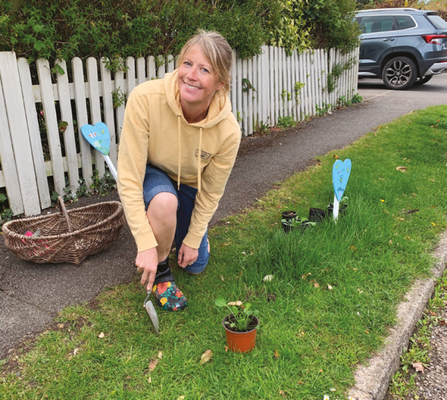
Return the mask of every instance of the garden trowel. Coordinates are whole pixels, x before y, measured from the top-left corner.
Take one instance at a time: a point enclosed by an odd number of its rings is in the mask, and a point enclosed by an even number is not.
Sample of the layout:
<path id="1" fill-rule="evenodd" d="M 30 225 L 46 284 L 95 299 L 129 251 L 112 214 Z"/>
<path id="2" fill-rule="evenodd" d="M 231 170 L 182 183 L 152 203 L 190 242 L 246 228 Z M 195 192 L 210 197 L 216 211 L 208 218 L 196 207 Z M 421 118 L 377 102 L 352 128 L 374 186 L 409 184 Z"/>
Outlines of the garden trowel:
<path id="1" fill-rule="evenodd" d="M 159 332 L 159 326 L 158 317 L 154 306 L 152 302 L 149 298 L 151 292 L 149 291 L 148 290 L 147 295 L 147 296 L 144 302 L 144 307 L 146 310 L 153 324 L 155 330 L 158 335 Z"/>

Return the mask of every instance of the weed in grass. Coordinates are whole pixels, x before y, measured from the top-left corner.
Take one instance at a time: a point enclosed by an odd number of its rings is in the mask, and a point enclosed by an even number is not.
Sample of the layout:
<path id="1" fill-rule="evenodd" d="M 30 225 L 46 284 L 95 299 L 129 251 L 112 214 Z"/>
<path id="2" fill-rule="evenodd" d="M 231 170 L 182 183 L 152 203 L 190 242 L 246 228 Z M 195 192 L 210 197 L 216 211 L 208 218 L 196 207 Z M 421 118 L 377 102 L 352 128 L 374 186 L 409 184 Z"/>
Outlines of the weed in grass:
<path id="1" fill-rule="evenodd" d="M 32 350 L 20 355 L 16 369 L 7 369 L 7 364 L 1 366 L 2 395 L 6 398 L 146 398 L 160 399 L 177 398 L 238 399 L 280 398 L 321 399 L 334 388 L 340 400 L 354 381 L 354 369 L 383 344 L 384 337 L 395 319 L 395 309 L 414 279 L 428 275 L 433 262 L 430 253 L 437 241 L 439 233 L 447 228 L 444 182 L 447 159 L 447 107 L 441 106 L 410 114 L 365 136 L 357 142 L 336 152 L 340 159 L 352 159 L 352 171 L 345 194 L 349 196 L 349 208 L 336 224 L 327 220 L 300 234 L 282 232 L 280 222 L 281 210 L 292 209 L 306 216 L 310 207 L 324 207 L 333 200 L 331 174 L 335 151 L 320 158 L 317 165 L 286 180 L 278 190 L 271 191 L 244 213 L 230 217 L 209 231 L 212 253 L 210 264 L 202 275 L 191 277 L 173 265 L 172 271 L 180 288 L 188 298 L 189 307 L 181 313 L 159 312 L 161 335 L 155 336 L 142 304 L 146 294 L 136 278 L 131 284 L 118 286 L 103 292 L 93 306 L 83 305 L 65 309 L 58 319 L 61 328 L 41 336 Z M 254 303 L 263 317 L 254 350 L 246 356 L 225 351 L 225 334 L 215 312 L 214 300 L 217 296 Z M 207 350 L 214 352 L 211 360 L 201 366 L 201 355 Z M 163 356 L 152 371 L 148 368 L 161 352 Z M 407 167 L 406 173 L 395 169 L 403 165 Z M 266 275 L 274 275 L 271 281 L 262 281 Z"/>

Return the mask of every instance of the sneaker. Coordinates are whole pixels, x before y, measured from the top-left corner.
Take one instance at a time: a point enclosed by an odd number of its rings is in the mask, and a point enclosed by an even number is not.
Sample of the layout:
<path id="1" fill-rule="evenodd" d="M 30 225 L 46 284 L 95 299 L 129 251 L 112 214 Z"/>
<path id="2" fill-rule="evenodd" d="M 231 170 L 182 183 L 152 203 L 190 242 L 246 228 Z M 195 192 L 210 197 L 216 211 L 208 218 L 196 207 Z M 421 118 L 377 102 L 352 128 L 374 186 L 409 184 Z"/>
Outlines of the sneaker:
<path id="1" fill-rule="evenodd" d="M 152 290 L 157 304 L 164 309 L 170 311 L 179 311 L 185 309 L 187 305 L 187 301 L 184 295 L 176 285 L 173 279 L 172 281 L 167 281 L 158 283 L 153 286 Z"/>

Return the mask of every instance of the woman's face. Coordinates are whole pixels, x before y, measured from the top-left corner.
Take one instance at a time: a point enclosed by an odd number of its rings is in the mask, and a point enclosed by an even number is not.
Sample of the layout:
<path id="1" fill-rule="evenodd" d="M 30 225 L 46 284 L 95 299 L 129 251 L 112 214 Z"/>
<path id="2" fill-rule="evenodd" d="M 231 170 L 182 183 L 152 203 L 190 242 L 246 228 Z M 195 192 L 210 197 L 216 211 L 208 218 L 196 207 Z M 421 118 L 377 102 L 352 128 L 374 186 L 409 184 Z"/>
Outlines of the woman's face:
<path id="1" fill-rule="evenodd" d="M 216 71 L 213 71 L 212 67 L 199 45 L 195 45 L 188 50 L 185 54 L 183 61 L 179 67 L 178 72 L 178 83 L 182 108 L 198 109 L 203 107 L 204 110 L 207 110 L 211 102 L 215 92 L 223 87 L 223 83 L 219 81 Z"/>

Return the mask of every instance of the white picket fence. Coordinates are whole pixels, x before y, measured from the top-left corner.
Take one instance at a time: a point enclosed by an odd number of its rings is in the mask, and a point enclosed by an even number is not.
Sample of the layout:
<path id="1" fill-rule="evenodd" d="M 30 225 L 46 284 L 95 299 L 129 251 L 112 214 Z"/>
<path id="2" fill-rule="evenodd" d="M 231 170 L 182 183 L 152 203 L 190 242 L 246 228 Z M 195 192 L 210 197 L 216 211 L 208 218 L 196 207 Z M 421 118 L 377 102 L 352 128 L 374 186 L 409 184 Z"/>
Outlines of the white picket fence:
<path id="1" fill-rule="evenodd" d="M 52 181 L 53 190 L 62 195 L 67 189 L 74 197 L 79 188 L 81 175 L 88 187 L 92 184 L 92 179 L 94 168 L 102 177 L 106 169 L 102 155 L 91 147 L 83 138 L 80 129 L 85 123 L 94 124 L 101 121 L 107 124 L 111 135 L 110 159 L 116 165 L 119 140 L 124 115 L 125 103 L 114 107 L 113 98 L 124 100 L 135 86 L 147 80 L 160 78 L 175 69 L 175 59 L 171 57 L 164 63 L 156 62 L 153 57 L 133 59 L 129 58 L 125 60 L 126 71 L 112 74 L 105 66 L 105 60 L 87 59 L 85 65 L 78 57 L 71 60 L 70 73 L 52 73 L 48 61 L 40 59 L 36 61 L 37 77 L 32 77 L 30 67 L 26 59 L 19 58 L 12 52 L 0 52 L 0 188 L 6 188 L 10 208 L 14 214 L 34 215 L 51 206 L 49 177 Z M 275 126 L 280 117 L 291 116 L 296 121 L 301 121 L 316 114 L 317 108 L 324 109 L 329 105 L 336 106 L 338 99 L 343 96 L 348 100 L 356 93 L 357 81 L 358 51 L 343 55 L 338 51 L 315 50 L 289 56 L 281 48 L 264 47 L 261 55 L 248 60 L 239 60 L 235 57 L 232 73 L 232 89 L 230 95 L 234 114 L 238 120 L 245 136 L 254 132 L 259 125 Z M 354 59 L 351 67 L 338 78 L 335 90 L 329 94 L 327 88 L 327 76 L 335 64 L 345 64 Z M 60 133 L 59 124 L 62 120 L 68 123 L 65 131 Z M 65 60 L 57 63 L 63 70 L 67 71 Z M 39 119 L 45 122 L 45 127 L 39 127 Z M 47 143 L 44 153 L 42 142 Z M 46 135 L 44 142 L 40 134 Z"/>

